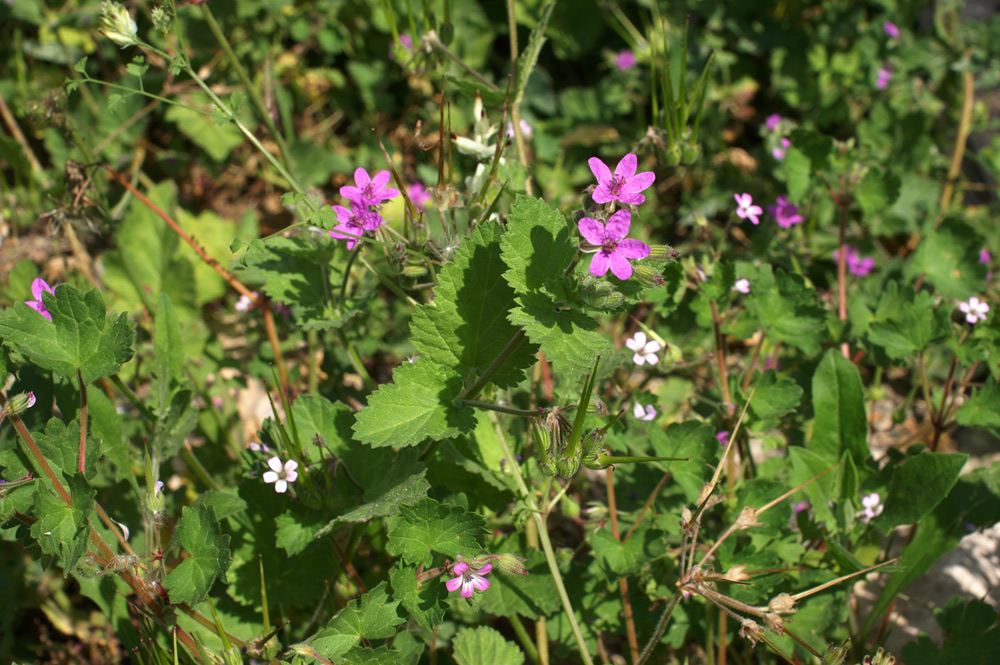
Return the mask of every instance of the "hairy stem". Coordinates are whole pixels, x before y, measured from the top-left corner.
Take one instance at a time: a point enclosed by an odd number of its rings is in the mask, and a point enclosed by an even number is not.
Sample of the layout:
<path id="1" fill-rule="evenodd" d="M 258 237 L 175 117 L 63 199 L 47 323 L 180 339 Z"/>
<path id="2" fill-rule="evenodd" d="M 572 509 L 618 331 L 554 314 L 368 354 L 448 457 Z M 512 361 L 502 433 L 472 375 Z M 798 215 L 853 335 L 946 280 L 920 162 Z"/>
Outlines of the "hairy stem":
<path id="1" fill-rule="evenodd" d="M 81 407 L 80 420 L 80 431 L 79 454 L 78 471 L 83 475 L 85 466 L 88 411 L 87 388 L 83 381 L 81 371 L 78 369 L 77 373 L 78 383 L 80 391 L 80 403 Z"/>
<path id="2" fill-rule="evenodd" d="M 636 662 L 635 665 L 644 665 L 648 660 L 657 646 L 665 631 L 671 616 L 682 596 L 681 588 L 678 588 L 673 595 L 665 608 L 658 621 L 653 633 Z"/>
<path id="3" fill-rule="evenodd" d="M 623 614 L 626 624 L 627 638 L 632 662 L 635 663 L 639 654 L 639 650 L 632 608 L 630 601 L 627 578 L 623 576 L 619 578 L 619 585 L 623 606 Z M 617 511 L 612 468 L 606 468 L 606 479 L 609 511 L 611 520 L 612 534 L 616 541 L 621 541 L 617 516 Z"/>
<path id="4" fill-rule="evenodd" d="M 492 378 L 495 374 L 523 341 L 527 335 L 522 327 L 515 334 L 494 360 L 474 384 L 461 394 L 458 399 L 466 400 L 475 398 L 482 389 Z"/>

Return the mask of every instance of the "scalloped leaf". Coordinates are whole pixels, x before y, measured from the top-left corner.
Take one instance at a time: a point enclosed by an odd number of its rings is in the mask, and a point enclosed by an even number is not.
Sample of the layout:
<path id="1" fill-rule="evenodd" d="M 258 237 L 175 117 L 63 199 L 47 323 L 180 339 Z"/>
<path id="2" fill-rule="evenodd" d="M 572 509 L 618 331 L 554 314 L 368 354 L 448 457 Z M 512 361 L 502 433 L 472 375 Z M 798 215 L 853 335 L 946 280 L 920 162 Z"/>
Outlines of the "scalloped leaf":
<path id="1" fill-rule="evenodd" d="M 467 512 L 463 507 L 443 505 L 433 499 L 427 498 L 412 506 L 400 506 L 400 516 L 393 520 L 389 529 L 387 551 L 394 556 L 401 556 L 410 564 L 431 565 L 433 558 L 431 552 L 435 551 L 453 559 L 458 555 L 475 556 L 482 552 L 482 538 L 487 532 L 484 521 L 479 515 Z"/>
<path id="2" fill-rule="evenodd" d="M 230 536 L 222 534 L 212 506 L 203 504 L 197 507 L 185 507 L 175 535 L 188 555 L 186 559 L 166 576 L 163 583 L 172 603 L 195 604 L 204 600 L 217 578 L 227 583 L 225 574 L 231 562 Z"/>

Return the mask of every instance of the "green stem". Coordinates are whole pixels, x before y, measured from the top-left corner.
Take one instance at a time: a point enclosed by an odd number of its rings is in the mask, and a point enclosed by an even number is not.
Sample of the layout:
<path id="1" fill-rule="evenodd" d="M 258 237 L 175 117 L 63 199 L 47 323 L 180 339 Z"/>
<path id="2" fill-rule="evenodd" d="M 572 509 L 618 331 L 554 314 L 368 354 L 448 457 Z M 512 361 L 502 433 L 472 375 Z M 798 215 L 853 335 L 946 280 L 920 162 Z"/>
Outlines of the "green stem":
<path id="1" fill-rule="evenodd" d="M 355 370 L 361 377 L 365 388 L 370 391 L 375 389 L 375 384 L 373 380 L 364 365 L 359 355 L 347 338 L 342 328 L 337 328 L 336 330 L 339 341 L 348 355 L 351 363 Z"/>
<path id="2" fill-rule="evenodd" d="M 663 635 L 672 613 L 678 604 L 682 596 L 681 588 L 678 588 L 661 615 L 653 634 L 647 643 L 635 664 L 636 665 L 644 665 L 655 649 Z"/>
<path id="3" fill-rule="evenodd" d="M 458 398 L 454 401 L 462 406 L 490 410 L 507 414 L 512 415 L 530 418 L 534 417 L 538 414 L 536 410 L 529 410 L 507 407 L 487 402 L 476 400 Z"/>
<path id="4" fill-rule="evenodd" d="M 545 555 L 565 612 L 580 651 L 581 658 L 586 665 L 594 665 L 589 653 L 573 607 L 566 591 L 553 548 L 547 530 L 534 497 L 524 480 L 516 457 L 510 449 L 495 417 L 491 416 L 497 431 L 498 438 L 514 473 L 514 479 L 531 514 L 537 527 L 537 533 Z"/>
<path id="5" fill-rule="evenodd" d="M 78 383 L 80 391 L 80 432 L 79 455 L 78 469 L 81 474 L 84 473 L 86 453 L 86 447 L 88 416 L 88 410 L 87 387 L 83 381 L 81 371 L 78 369 L 77 373 Z"/>
<path id="6" fill-rule="evenodd" d="M 473 399 L 491 379 L 504 363 L 513 353 L 525 338 L 526 334 L 523 328 L 516 333 L 486 370 L 480 378 L 462 394 L 457 399 L 462 400 Z"/>
<path id="7" fill-rule="evenodd" d="M 278 130 L 259 93 L 222 32 L 212 13 L 208 3 L 203 3 L 201 7 L 203 15 L 213 35 L 222 48 L 231 65 L 235 70 L 258 113 L 261 117 L 278 146 L 282 159 L 286 165 L 291 165 L 288 148 L 283 136 Z"/>
<path id="8" fill-rule="evenodd" d="M 427 43 L 460 66 L 475 79 L 492 91 L 499 91 L 498 87 L 461 59 L 442 42 L 435 31 L 431 30 L 424 35 L 424 39 Z"/>
<path id="9" fill-rule="evenodd" d="M 534 663 L 539 663 L 539 658 L 538 651 L 531 637 L 518 616 L 515 614 L 509 617 L 510 623 L 521 645 Z"/>
<path id="10" fill-rule="evenodd" d="M 338 310 L 342 307 L 346 297 L 346 292 L 351 268 L 358 257 L 362 244 L 361 242 L 357 242 L 356 244 L 349 254 L 344 270 L 344 276 L 341 285 L 338 301 L 336 305 Z"/>
<path id="11" fill-rule="evenodd" d="M 152 412 L 135 394 L 122 380 L 118 374 L 114 374 L 109 377 L 112 383 L 126 398 L 134 406 L 138 409 L 145 419 L 152 423 L 156 423 L 156 417 Z"/>

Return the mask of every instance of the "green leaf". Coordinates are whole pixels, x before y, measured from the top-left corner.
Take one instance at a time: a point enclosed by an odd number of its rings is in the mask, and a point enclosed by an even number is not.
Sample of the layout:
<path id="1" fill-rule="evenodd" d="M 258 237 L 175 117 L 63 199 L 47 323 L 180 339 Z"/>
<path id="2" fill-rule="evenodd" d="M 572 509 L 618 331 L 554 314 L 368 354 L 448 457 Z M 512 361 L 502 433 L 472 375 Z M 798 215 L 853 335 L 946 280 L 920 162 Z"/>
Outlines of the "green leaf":
<path id="1" fill-rule="evenodd" d="M 307 548 L 323 528 L 326 521 L 322 515 L 314 511 L 310 511 L 298 503 L 294 503 L 282 514 L 275 518 L 276 533 L 275 542 L 278 547 L 284 550 L 290 556 L 295 556 Z"/>
<path id="2" fill-rule="evenodd" d="M 935 293 L 947 299 L 964 300 L 972 296 L 981 295 L 987 267 L 979 263 L 978 258 L 984 242 L 979 234 L 969 225 L 954 219 L 947 219 L 936 229 L 931 229 L 925 234 L 915 252 L 904 264 L 904 274 L 907 280 L 912 280 L 922 275 L 933 285 Z"/>
<path id="3" fill-rule="evenodd" d="M 937 307 L 934 296 L 925 290 L 914 294 L 912 287 L 907 286 L 901 291 L 891 281 L 884 292 L 874 315 L 874 319 L 868 326 L 868 338 L 871 343 L 881 347 L 892 360 L 907 360 L 945 338 L 950 330 L 950 313 L 944 308 Z"/>
<path id="4" fill-rule="evenodd" d="M 297 397 L 292 410 L 299 438 L 299 443 L 311 461 L 319 459 L 331 451 L 338 454 L 355 445 L 350 428 L 354 421 L 354 415 L 349 406 L 343 402 L 333 403 L 322 395 L 306 395 Z M 324 449 L 315 442 L 318 435 L 326 445 Z"/>
<path id="5" fill-rule="evenodd" d="M 462 628 L 453 640 L 454 648 L 454 659 L 458 665 L 524 665 L 524 656 L 519 647 L 508 641 L 496 630 L 487 626 L 479 626 L 475 628 Z"/>
<path id="6" fill-rule="evenodd" d="M 558 278 L 563 275 L 578 250 L 569 239 L 569 229 L 563 215 L 540 199 L 519 195 L 515 201 L 507 218 L 507 232 L 501 239 L 503 260 L 509 268 L 502 276 L 519 295 L 544 289 L 546 280 Z"/>
<path id="7" fill-rule="evenodd" d="M 116 405 L 98 385 L 87 385 L 89 423 L 88 430 L 87 467 L 98 458 L 94 454 L 101 454 L 114 465 L 114 477 L 117 481 L 134 479 L 131 467 L 131 448 L 127 446 L 122 433 L 122 415 L 118 413 Z M 79 439 L 77 435 L 77 452 Z"/>
<path id="8" fill-rule="evenodd" d="M 461 243 L 452 260 L 441 270 L 432 303 L 418 307 L 414 313 L 411 324 L 414 346 L 423 356 L 462 377 L 478 376 L 493 362 L 518 331 L 518 326 L 510 324 L 505 318 L 513 303 L 514 292 L 502 276 L 507 267 L 501 259 L 500 250 L 503 228 L 498 222 L 479 225 L 471 237 Z M 511 387 L 524 379 L 524 370 L 534 362 L 532 349 L 523 343 L 493 377 L 492 382 L 502 388 Z"/>
<path id="9" fill-rule="evenodd" d="M 610 341 L 597 331 L 598 323 L 585 314 L 572 310 L 559 308 L 543 293 L 524 294 L 516 300 L 520 306 L 510 312 L 508 319 L 511 323 L 524 327 L 529 340 L 538 345 L 548 361 L 552 362 L 556 372 L 571 379 L 589 371 L 598 355 L 607 355 L 612 349 Z"/>
<path id="10" fill-rule="evenodd" d="M 990 377 L 982 388 L 973 392 L 969 398 L 965 401 L 955 414 L 956 421 L 961 425 L 968 426 L 982 427 L 988 429 L 996 435 L 1000 435 L 1000 387 L 994 377 Z"/>
<path id="11" fill-rule="evenodd" d="M 664 470 L 671 473 L 675 482 L 682 488 L 688 501 L 696 501 L 701 488 L 711 477 L 714 465 L 718 459 L 720 446 L 711 428 L 701 422 L 690 421 L 670 425 L 665 432 L 655 427 L 649 429 L 649 440 L 656 456 L 691 458 L 687 461 L 651 463 Z"/>
<path id="12" fill-rule="evenodd" d="M 445 614 L 443 602 L 447 596 L 447 591 L 442 579 L 436 579 L 422 585 L 419 583 L 414 569 L 404 565 L 400 560 L 390 571 L 390 578 L 394 597 L 400 600 L 404 607 L 423 629 L 431 631 L 443 621 Z"/>
<path id="13" fill-rule="evenodd" d="M 216 162 L 224 162 L 233 149 L 243 144 L 244 137 L 237 127 L 229 123 L 229 118 L 220 114 L 216 115 L 223 120 L 222 124 L 213 121 L 213 117 L 192 109 L 176 105 L 170 105 L 165 114 L 167 120 L 173 122 L 181 132 L 206 153 Z"/>
<path id="14" fill-rule="evenodd" d="M 898 177 L 890 172 L 870 168 L 861 184 L 857 187 L 856 196 L 865 218 L 880 214 L 892 205 L 899 196 L 900 188 L 900 181 Z"/>
<path id="15" fill-rule="evenodd" d="M 554 8 L 556 3 L 552 1 L 544 5 L 537 23 L 530 34 L 528 41 L 516 63 L 516 79 L 513 96 L 513 105 L 518 105 L 523 99 L 525 90 L 532 72 L 536 64 L 540 51 L 546 40 L 545 33 Z"/>
<path id="16" fill-rule="evenodd" d="M 491 585 L 479 598 L 478 606 L 481 611 L 498 616 L 511 616 L 518 615 L 530 618 L 552 615 L 560 606 L 560 600 L 544 555 L 536 551 L 527 560 L 524 565 L 529 575 L 512 575 L 504 573 L 495 565 L 489 577 Z M 497 546 L 493 551 L 511 551 L 511 547 Z"/>
<path id="17" fill-rule="evenodd" d="M 647 563 L 663 555 L 666 551 L 666 545 L 661 532 L 651 533 L 647 526 L 640 526 L 625 543 L 616 540 L 609 529 L 598 529 L 588 539 L 596 559 L 604 571 L 607 581 L 611 582 L 636 573 Z"/>
<path id="18" fill-rule="evenodd" d="M 346 606 L 328 623 L 326 627 L 309 640 L 310 645 L 325 658 L 334 659 L 345 653 L 362 639 L 370 640 L 391 638 L 396 634 L 396 626 L 406 621 L 397 614 L 398 601 L 389 601 L 386 582 L 382 582 L 362 596 L 359 600 Z"/>
<path id="19" fill-rule="evenodd" d="M 969 456 L 962 454 L 948 454 L 925 452 L 909 458 L 901 465 L 894 468 L 885 506 L 884 512 L 874 520 L 875 524 L 886 533 L 895 526 L 918 523 L 941 501 L 946 497 L 957 481 L 960 473 Z"/>
<path id="20" fill-rule="evenodd" d="M 844 470 L 835 470 L 811 483 L 802 490 L 809 499 L 817 522 L 826 523 L 828 531 L 835 532 L 838 527 L 838 519 L 831 506 L 847 498 L 842 496 L 842 486 L 841 477 Z M 789 455 L 792 465 L 792 469 L 789 479 L 789 486 L 798 486 L 828 471 L 838 463 L 807 448 L 789 447 Z M 799 501 L 797 494 L 792 498 Z"/>
<path id="21" fill-rule="evenodd" d="M 818 353 L 826 336 L 826 311 L 820 304 L 814 290 L 808 287 L 802 277 L 779 269 L 772 275 L 770 266 L 764 265 L 760 269 L 747 303 L 747 309 L 754 315 L 771 340 L 786 342 L 808 354 Z"/>
<path id="22" fill-rule="evenodd" d="M 751 410 L 757 418 L 764 420 L 776 419 L 797 409 L 803 393 L 802 388 L 791 379 L 786 377 L 778 378 L 775 370 L 771 369 L 765 372 L 757 382 L 750 405 Z"/>
<path id="23" fill-rule="evenodd" d="M 996 609 L 982 600 L 967 600 L 961 597 L 953 597 L 947 603 L 946 607 L 935 611 L 935 618 L 945 633 L 940 651 L 925 632 L 921 632 L 916 642 L 905 645 L 900 655 L 908 665 L 963 665 L 992 662 L 1000 650 L 1000 626 L 996 622 Z"/>
<path id="24" fill-rule="evenodd" d="M 196 509 L 203 505 L 209 506 L 214 510 L 216 517 L 220 521 L 243 512 L 247 509 L 247 504 L 239 495 L 232 492 L 209 490 L 198 497 L 192 506 Z"/>
<path id="25" fill-rule="evenodd" d="M 417 445 L 428 439 L 439 440 L 470 431 L 475 427 L 475 415 L 471 409 L 458 408 L 451 403 L 463 390 L 461 379 L 450 375 L 443 367 L 421 357 L 414 363 L 405 363 L 393 371 L 394 383 L 383 385 L 368 397 L 368 405 L 358 413 L 354 429 L 357 440 L 375 447 L 393 446 L 397 448 Z"/>
<path id="26" fill-rule="evenodd" d="M 479 515 L 467 512 L 463 507 L 443 505 L 433 499 L 427 498 L 412 506 L 400 506 L 400 515 L 390 522 L 387 551 L 394 556 L 402 556 L 407 563 L 428 566 L 433 562 L 432 550 L 452 559 L 459 555 L 474 556 L 482 553 L 482 537 L 487 533 L 484 521 Z"/>
<path id="27" fill-rule="evenodd" d="M 163 583 L 172 603 L 195 604 L 204 600 L 217 578 L 227 583 L 225 574 L 231 562 L 230 535 L 223 536 L 213 508 L 209 505 L 201 505 L 196 508 L 185 506 L 175 535 L 188 555 L 186 559 L 166 576 Z"/>
<path id="28" fill-rule="evenodd" d="M 425 478 L 427 469 L 419 460 L 419 452 L 413 449 L 404 449 L 399 452 L 389 468 L 383 469 L 374 482 L 366 488 L 364 495 L 364 504 L 338 517 L 336 522 L 365 522 L 376 517 L 383 517 L 397 514 L 401 504 L 416 504 L 427 496 L 430 485 Z"/>
<path id="29" fill-rule="evenodd" d="M 812 398 L 815 417 L 812 437 L 807 444 L 808 448 L 833 464 L 837 463 L 844 452 L 848 452 L 858 466 L 870 455 L 867 440 L 867 420 L 862 382 L 857 368 L 836 349 L 830 348 L 817 367 L 812 380 Z"/>
<path id="30" fill-rule="evenodd" d="M 80 427 L 78 420 L 73 420 L 67 426 L 61 419 L 53 418 L 46 423 L 44 433 L 35 435 L 35 441 L 44 456 L 56 470 L 70 475 L 78 470 L 79 464 Z M 101 454 L 100 450 L 101 446 L 99 440 L 94 439 L 90 431 L 88 435 L 84 475 L 90 477 L 94 476 L 97 461 Z"/>
<path id="31" fill-rule="evenodd" d="M 42 552 L 56 558 L 66 574 L 73 572 L 77 564 L 86 552 L 89 540 L 90 527 L 88 523 L 88 519 L 94 507 L 94 498 L 96 493 L 81 474 L 77 473 L 67 478 L 65 485 L 70 494 L 71 504 L 66 504 L 56 493 L 50 480 L 46 479 L 36 479 L 35 506 L 38 519 L 30 528 L 31 536 L 37 541 Z"/>
<path id="32" fill-rule="evenodd" d="M 0 336 L 33 363 L 45 369 L 55 371 L 75 383 L 79 369 L 86 384 L 117 372 L 121 365 L 133 356 L 131 345 L 136 332 L 124 313 L 116 320 L 107 315 L 101 294 L 96 288 L 83 295 L 71 286 L 64 284 L 57 287 L 54 296 L 44 292 L 43 300 L 52 318 L 52 322 L 21 302 L 0 312 Z"/>

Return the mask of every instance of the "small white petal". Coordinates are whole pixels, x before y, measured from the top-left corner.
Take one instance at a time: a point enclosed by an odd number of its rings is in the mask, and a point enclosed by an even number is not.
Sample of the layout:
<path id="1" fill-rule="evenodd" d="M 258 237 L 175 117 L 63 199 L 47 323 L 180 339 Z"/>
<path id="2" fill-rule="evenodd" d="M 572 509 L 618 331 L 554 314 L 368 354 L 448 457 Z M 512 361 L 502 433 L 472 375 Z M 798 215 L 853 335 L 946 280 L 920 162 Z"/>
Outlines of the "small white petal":
<path id="1" fill-rule="evenodd" d="M 298 466 L 298 462 L 295 460 L 288 460 L 284 466 L 284 470 L 288 473 L 293 473 Z"/>
<path id="2" fill-rule="evenodd" d="M 283 480 L 278 480 L 275 484 L 275 491 L 279 493 L 286 493 L 288 486 L 286 481 L 282 479 Z"/>
<path id="3" fill-rule="evenodd" d="M 279 477 L 278 473 L 273 471 L 266 471 L 262 477 L 265 483 L 273 483 L 277 481 Z"/>
<path id="4" fill-rule="evenodd" d="M 297 480 L 298 475 L 296 471 L 290 471 L 285 474 L 285 480 L 290 483 Z"/>
<path id="5" fill-rule="evenodd" d="M 275 472 L 279 472 L 283 471 L 283 467 L 281 462 L 279 458 L 276 456 L 271 458 L 267 462 L 268 466 Z"/>

